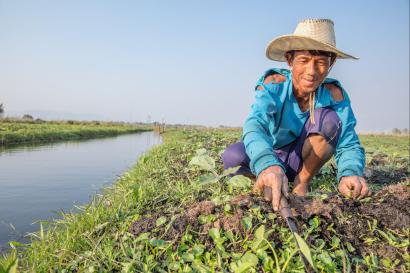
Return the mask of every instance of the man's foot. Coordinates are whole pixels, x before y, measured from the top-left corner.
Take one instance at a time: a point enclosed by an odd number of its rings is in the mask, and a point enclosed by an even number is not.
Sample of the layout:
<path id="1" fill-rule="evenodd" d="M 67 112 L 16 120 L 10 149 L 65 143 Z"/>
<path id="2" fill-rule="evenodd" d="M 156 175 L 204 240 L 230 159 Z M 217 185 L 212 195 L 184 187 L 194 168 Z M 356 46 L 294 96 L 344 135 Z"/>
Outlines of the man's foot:
<path id="1" fill-rule="evenodd" d="M 299 177 L 296 177 L 294 182 L 294 186 L 292 192 L 294 194 L 298 196 L 305 196 L 307 194 L 308 190 L 309 183 L 304 183 L 299 181 Z"/>

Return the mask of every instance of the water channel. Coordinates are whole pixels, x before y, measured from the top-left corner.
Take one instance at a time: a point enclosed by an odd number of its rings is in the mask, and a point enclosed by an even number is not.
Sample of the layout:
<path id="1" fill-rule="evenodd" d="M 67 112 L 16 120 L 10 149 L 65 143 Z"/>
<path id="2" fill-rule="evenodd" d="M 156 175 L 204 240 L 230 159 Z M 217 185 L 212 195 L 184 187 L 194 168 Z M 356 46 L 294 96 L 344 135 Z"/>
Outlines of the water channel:
<path id="1" fill-rule="evenodd" d="M 51 220 L 59 217 L 56 211 L 71 211 L 75 205 L 81 205 L 87 203 L 93 195 L 97 193 L 102 187 L 112 184 L 120 176 L 135 164 L 138 158 L 153 146 L 162 142 L 161 136 L 153 132 L 145 132 L 114 137 L 81 141 L 70 141 L 44 145 L 8 147 L 0 149 L 0 251 L 8 247 L 7 241 L 27 241 L 26 233 L 39 230 L 39 224 L 34 222 L 41 220 Z"/>

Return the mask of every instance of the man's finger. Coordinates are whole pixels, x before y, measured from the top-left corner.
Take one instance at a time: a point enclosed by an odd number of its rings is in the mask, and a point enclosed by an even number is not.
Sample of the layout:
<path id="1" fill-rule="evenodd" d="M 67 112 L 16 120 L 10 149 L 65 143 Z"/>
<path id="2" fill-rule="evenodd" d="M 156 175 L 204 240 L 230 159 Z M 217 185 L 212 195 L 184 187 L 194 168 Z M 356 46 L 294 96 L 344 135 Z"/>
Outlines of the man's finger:
<path id="1" fill-rule="evenodd" d="M 367 196 L 369 191 L 368 187 L 366 183 L 361 181 L 361 186 L 362 186 L 360 194 L 361 199 L 362 198 Z"/>
<path id="2" fill-rule="evenodd" d="M 350 198 L 351 196 L 351 191 L 346 183 L 340 183 L 339 186 L 339 192 L 346 197 Z"/>
<path id="3" fill-rule="evenodd" d="M 264 189 L 264 197 L 265 201 L 271 201 L 272 199 L 272 188 L 268 186 L 265 186 Z"/>
<path id="4" fill-rule="evenodd" d="M 278 181 L 278 179 L 275 179 L 275 181 L 272 181 L 272 204 L 274 211 L 277 211 L 279 207 L 280 203 L 282 183 L 282 181 Z"/>
<path id="5" fill-rule="evenodd" d="M 367 197 L 369 197 L 373 194 L 371 190 L 369 190 L 367 194 Z"/>
<path id="6" fill-rule="evenodd" d="M 360 181 L 356 181 L 352 183 L 353 189 L 353 198 L 355 198 L 355 199 L 360 196 L 360 195 L 362 188 L 362 183 L 361 185 Z"/>
<path id="7" fill-rule="evenodd" d="M 263 181 L 259 176 L 258 178 L 255 184 L 254 183 L 253 192 L 257 193 L 261 193 L 263 189 L 263 185 L 264 185 Z"/>
<path id="8" fill-rule="evenodd" d="M 286 176 L 284 176 L 282 182 L 282 195 L 283 193 L 285 197 L 288 198 L 289 198 L 289 189 L 288 180 Z"/>

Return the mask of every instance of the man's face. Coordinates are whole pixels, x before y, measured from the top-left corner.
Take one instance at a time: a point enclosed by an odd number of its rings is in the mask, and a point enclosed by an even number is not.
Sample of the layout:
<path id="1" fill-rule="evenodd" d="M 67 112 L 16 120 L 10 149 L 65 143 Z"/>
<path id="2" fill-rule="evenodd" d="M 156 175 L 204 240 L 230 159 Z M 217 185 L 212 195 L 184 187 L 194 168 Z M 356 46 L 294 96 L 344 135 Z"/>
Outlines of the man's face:
<path id="1" fill-rule="evenodd" d="M 301 93 L 309 93 L 314 92 L 323 81 L 327 75 L 329 69 L 331 65 L 331 57 L 319 55 L 320 56 L 315 56 L 309 53 L 309 51 L 297 51 L 293 53 L 293 58 L 288 59 L 288 64 L 292 71 L 292 78 L 294 87 Z"/>

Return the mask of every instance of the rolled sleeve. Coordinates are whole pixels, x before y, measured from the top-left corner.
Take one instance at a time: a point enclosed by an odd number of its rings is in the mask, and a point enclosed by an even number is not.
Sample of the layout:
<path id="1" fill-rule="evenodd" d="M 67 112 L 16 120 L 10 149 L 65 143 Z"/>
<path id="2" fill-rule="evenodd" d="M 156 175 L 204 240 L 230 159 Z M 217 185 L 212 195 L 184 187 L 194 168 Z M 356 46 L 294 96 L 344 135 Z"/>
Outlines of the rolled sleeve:
<path id="1" fill-rule="evenodd" d="M 355 131 L 356 121 L 350 102 L 349 98 L 345 90 L 342 87 L 344 98 L 345 99 L 333 108 L 338 115 L 342 123 L 342 128 L 340 137 L 336 147 L 335 157 L 337 166 L 338 168 L 337 179 L 338 183 L 343 176 L 363 176 L 365 165 L 365 152 Z"/>
<path id="2" fill-rule="evenodd" d="M 255 102 L 252 106 L 250 114 L 244 124 L 243 129 L 243 134 L 242 139 L 245 145 L 246 152 L 250 159 L 250 167 L 252 172 L 257 176 L 265 169 L 271 166 L 277 165 L 285 169 L 283 165 L 274 152 L 273 147 L 276 141 L 275 137 L 271 134 L 270 129 L 274 127 L 274 116 L 277 109 L 271 92 L 267 90 L 262 90 L 260 91 L 256 91 Z"/>

